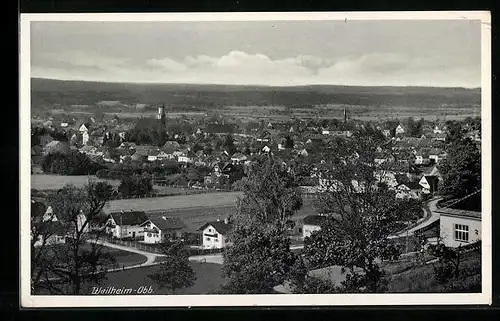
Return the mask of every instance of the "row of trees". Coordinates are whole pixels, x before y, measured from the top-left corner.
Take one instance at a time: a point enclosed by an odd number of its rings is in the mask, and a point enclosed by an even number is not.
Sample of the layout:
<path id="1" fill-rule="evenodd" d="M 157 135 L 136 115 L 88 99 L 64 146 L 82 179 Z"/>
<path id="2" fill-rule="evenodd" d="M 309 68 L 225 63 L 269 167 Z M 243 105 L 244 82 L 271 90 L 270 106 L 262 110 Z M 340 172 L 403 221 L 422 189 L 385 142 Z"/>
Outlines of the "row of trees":
<path id="1" fill-rule="evenodd" d="M 92 161 L 89 157 L 84 154 L 80 153 L 76 151 L 71 151 L 68 153 L 52 153 L 45 155 L 42 164 L 42 170 L 47 173 L 52 173 L 64 175 L 93 175 L 104 166 L 102 166 Z"/>
<path id="2" fill-rule="evenodd" d="M 242 183 L 243 196 L 238 201 L 238 214 L 234 223 L 234 229 L 230 236 L 231 244 L 224 253 L 223 273 L 229 280 L 221 289 L 221 293 L 273 293 L 275 286 L 287 281 L 295 293 L 342 292 L 378 292 L 384 290 L 384 274 L 379 265 L 380 260 L 395 259 L 401 254 L 401 248 L 387 238 L 400 227 L 395 222 L 415 220 L 421 213 L 421 205 L 410 201 L 397 201 L 393 192 L 385 186 L 374 181 L 374 159 L 379 137 L 365 132 L 357 134 L 360 139 L 344 145 L 326 159 L 318 170 L 326 180 L 336 181 L 337 188 L 327 189 L 322 193 L 317 205 L 322 213 L 328 213 L 325 224 L 306 241 L 302 256 L 290 250 L 290 241 L 287 235 L 287 221 L 303 205 L 295 172 L 283 162 L 270 156 L 254 166 Z M 310 276 L 308 272 L 312 269 L 338 264 L 346 270 L 347 278 L 342 284 L 336 285 Z M 365 182 L 362 192 L 353 186 L 352 181 Z M 358 156 L 353 158 L 354 150 Z"/>

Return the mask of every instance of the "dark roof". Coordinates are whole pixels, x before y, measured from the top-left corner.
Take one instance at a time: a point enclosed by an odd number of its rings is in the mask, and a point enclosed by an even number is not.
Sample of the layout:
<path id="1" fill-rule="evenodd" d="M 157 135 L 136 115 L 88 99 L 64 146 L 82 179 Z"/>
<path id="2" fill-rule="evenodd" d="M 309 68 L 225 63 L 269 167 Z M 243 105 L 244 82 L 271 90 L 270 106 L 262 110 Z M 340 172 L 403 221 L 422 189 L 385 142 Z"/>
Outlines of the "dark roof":
<path id="1" fill-rule="evenodd" d="M 407 182 L 403 184 L 412 190 L 418 190 L 422 188 L 422 186 L 417 182 L 413 182 L 409 181 L 411 182 Z"/>
<path id="2" fill-rule="evenodd" d="M 448 208 L 442 208 L 435 211 L 443 215 L 443 214 L 448 215 L 457 216 L 461 217 L 476 218 L 481 219 L 481 214 L 483 214 L 479 211 L 472 211 L 456 209 Z"/>
<path id="3" fill-rule="evenodd" d="M 210 221 L 212 222 L 208 222 L 199 228 L 197 229 L 200 231 L 201 231 L 210 225 L 213 226 L 218 233 L 223 234 L 223 235 L 228 233 L 232 227 L 232 225 L 231 223 L 225 224 L 225 222 L 223 221 Z"/>
<path id="4" fill-rule="evenodd" d="M 327 216 L 317 215 L 308 215 L 310 216 L 306 216 L 303 220 L 303 223 L 308 225 L 321 226 L 321 224 L 325 221 L 326 217 Z"/>
<path id="5" fill-rule="evenodd" d="M 169 217 L 165 215 L 157 215 L 159 216 L 154 215 L 156 216 L 151 216 L 149 220 L 150 221 L 160 229 L 163 231 L 179 229 L 183 229 L 187 226 L 177 217 Z"/>
<path id="6" fill-rule="evenodd" d="M 143 223 L 148 220 L 148 217 L 145 212 L 141 211 L 131 211 L 127 212 L 120 212 L 110 213 L 110 215 L 114 220 L 117 225 L 139 225 Z"/>
<path id="7" fill-rule="evenodd" d="M 430 186 L 435 186 L 439 183 L 439 179 L 438 176 L 430 175 L 425 175 L 425 177 Z"/>

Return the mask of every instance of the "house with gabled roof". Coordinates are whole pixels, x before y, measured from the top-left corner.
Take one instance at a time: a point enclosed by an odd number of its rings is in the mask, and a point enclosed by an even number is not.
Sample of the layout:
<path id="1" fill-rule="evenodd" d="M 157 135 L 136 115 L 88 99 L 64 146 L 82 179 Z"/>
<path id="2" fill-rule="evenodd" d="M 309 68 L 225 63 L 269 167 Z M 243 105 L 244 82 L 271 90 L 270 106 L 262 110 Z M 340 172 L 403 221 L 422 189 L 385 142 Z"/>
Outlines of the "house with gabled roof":
<path id="1" fill-rule="evenodd" d="M 317 231 L 321 230 L 321 226 L 326 219 L 327 217 L 324 215 L 309 215 L 304 218 L 302 222 L 302 236 L 304 239 L 311 236 L 311 234 Z"/>
<path id="2" fill-rule="evenodd" d="M 123 239 L 133 239 L 144 240 L 144 228 L 142 224 L 150 219 L 148 217 L 144 211 L 123 211 L 119 212 L 110 213 L 107 220 L 106 225 L 106 232 L 116 238 Z"/>
<path id="3" fill-rule="evenodd" d="M 181 237 L 183 230 L 187 226 L 177 217 L 171 216 L 167 216 L 166 213 L 150 213 L 150 219 L 141 224 L 144 229 L 144 238 L 143 242 L 148 244 L 157 243 L 161 243 L 167 240 L 173 239 Z"/>
<path id="4" fill-rule="evenodd" d="M 427 194 L 431 194 L 437 191 L 438 190 L 439 182 L 439 178 L 436 176 L 427 175 L 423 175 L 419 182 L 419 183 L 422 187 L 422 193 Z"/>
<path id="5" fill-rule="evenodd" d="M 201 244 L 204 249 L 220 249 L 225 247 L 231 243 L 228 240 L 228 235 L 232 229 L 233 225 L 229 217 L 222 221 L 220 220 L 208 222 L 201 226 L 198 230 L 200 232 L 202 240 Z"/>

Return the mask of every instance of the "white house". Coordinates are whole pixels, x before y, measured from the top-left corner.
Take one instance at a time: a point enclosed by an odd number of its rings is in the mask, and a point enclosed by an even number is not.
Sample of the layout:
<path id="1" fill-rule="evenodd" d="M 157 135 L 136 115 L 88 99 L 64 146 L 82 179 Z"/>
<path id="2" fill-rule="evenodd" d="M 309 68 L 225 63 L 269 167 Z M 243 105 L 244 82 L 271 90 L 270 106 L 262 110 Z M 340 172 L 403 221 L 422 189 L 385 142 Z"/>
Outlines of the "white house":
<path id="1" fill-rule="evenodd" d="M 437 176 L 423 175 L 419 182 L 419 183 L 422 187 L 422 193 L 427 194 L 434 193 L 438 188 L 439 180 Z"/>
<path id="2" fill-rule="evenodd" d="M 397 134 L 404 134 L 405 132 L 405 131 L 402 125 L 400 124 L 396 127 L 395 132 Z"/>
<path id="3" fill-rule="evenodd" d="M 321 225 L 324 221 L 326 217 L 327 216 L 321 215 L 308 215 L 310 216 L 306 216 L 303 220 L 302 233 L 303 238 L 309 237 L 312 233 L 321 229 Z"/>
<path id="4" fill-rule="evenodd" d="M 267 153 L 271 151 L 269 150 L 271 150 L 269 146 L 268 147 L 267 145 L 263 147 L 262 150 L 262 151 Z"/>
<path id="5" fill-rule="evenodd" d="M 236 153 L 231 157 L 231 161 L 234 163 L 241 163 L 246 161 L 247 160 L 247 156 L 241 153 Z"/>
<path id="6" fill-rule="evenodd" d="M 182 231 L 185 227 L 182 221 L 177 217 L 169 217 L 161 214 L 165 213 L 158 213 L 154 215 L 150 214 L 151 218 L 140 225 L 144 228 L 144 238 L 143 242 L 151 244 L 154 243 L 160 243 L 167 239 L 176 238 L 181 237 Z"/>
<path id="7" fill-rule="evenodd" d="M 85 145 L 87 144 L 90 138 L 89 133 L 87 131 L 83 131 L 85 132 L 82 132 L 82 144 Z"/>
<path id="8" fill-rule="evenodd" d="M 472 243 L 481 239 L 481 212 L 446 208 L 442 208 L 437 211 L 440 215 L 440 237 L 442 241 L 446 246 L 453 247 L 463 246 Z"/>
<path id="9" fill-rule="evenodd" d="M 200 227 L 198 230 L 201 231 L 202 243 L 203 249 L 218 249 L 223 248 L 228 245 L 227 236 L 230 230 L 231 230 L 232 224 L 228 218 L 223 221 L 219 221 L 209 222 Z"/>
<path id="10" fill-rule="evenodd" d="M 181 163 L 192 163 L 193 161 L 194 160 L 190 157 L 186 155 L 182 155 L 184 156 L 178 156 L 178 162 Z"/>
<path id="11" fill-rule="evenodd" d="M 442 134 L 443 132 L 443 131 L 437 124 L 434 128 L 433 133 L 436 134 Z"/>
<path id="12" fill-rule="evenodd" d="M 79 131 L 83 133 L 84 132 L 88 132 L 89 130 L 89 124 L 84 123 L 80 125 L 79 130 Z"/>
<path id="13" fill-rule="evenodd" d="M 106 232 L 114 237 L 121 239 L 127 239 L 125 238 L 144 240 L 144 226 L 141 225 L 148 220 L 146 213 L 142 211 L 130 211 L 128 212 L 120 212 L 110 213 L 106 225 Z"/>
<path id="14" fill-rule="evenodd" d="M 147 160 L 151 162 L 156 161 L 158 158 L 159 151 L 157 150 L 150 150 L 147 157 Z"/>

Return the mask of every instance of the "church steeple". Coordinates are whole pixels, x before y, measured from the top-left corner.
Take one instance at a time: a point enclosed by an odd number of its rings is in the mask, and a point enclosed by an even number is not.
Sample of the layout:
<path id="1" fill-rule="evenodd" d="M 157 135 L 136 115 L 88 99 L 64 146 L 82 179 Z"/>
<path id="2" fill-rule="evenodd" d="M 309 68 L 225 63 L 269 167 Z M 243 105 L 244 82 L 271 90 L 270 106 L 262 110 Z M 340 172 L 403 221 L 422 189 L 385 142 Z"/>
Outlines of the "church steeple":
<path id="1" fill-rule="evenodd" d="M 347 122 L 347 110 L 345 106 L 343 112 L 344 118 L 344 122 Z"/>
<path id="2" fill-rule="evenodd" d="M 166 127 L 166 122 L 165 107 L 164 105 L 160 105 L 158 108 L 158 112 L 157 116 L 158 124 L 157 123 L 158 128 L 157 128 L 161 143 L 163 143 L 164 137 L 165 139 Z"/>

